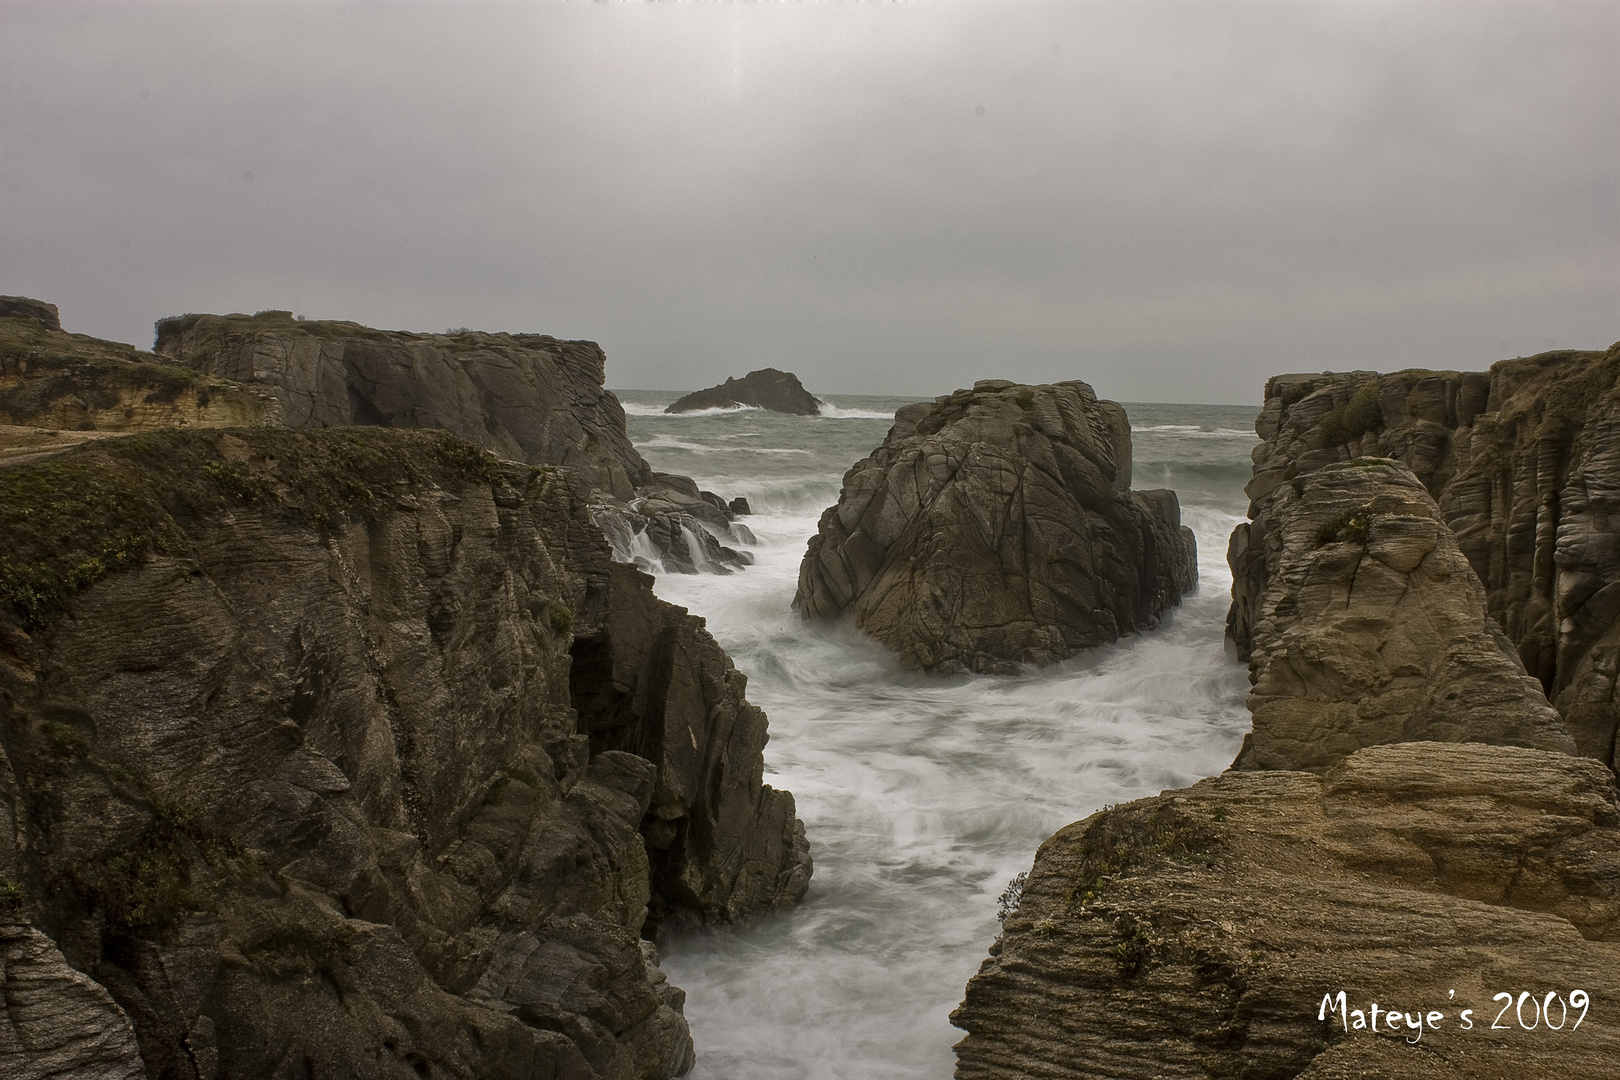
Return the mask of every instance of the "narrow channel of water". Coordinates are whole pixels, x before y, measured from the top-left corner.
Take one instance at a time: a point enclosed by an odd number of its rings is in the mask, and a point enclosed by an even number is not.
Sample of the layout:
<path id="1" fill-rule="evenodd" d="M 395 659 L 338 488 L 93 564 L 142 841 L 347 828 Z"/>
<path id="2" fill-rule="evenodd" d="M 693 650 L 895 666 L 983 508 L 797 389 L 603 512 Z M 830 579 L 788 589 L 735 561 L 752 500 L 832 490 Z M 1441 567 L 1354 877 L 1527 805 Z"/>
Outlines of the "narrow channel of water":
<path id="1" fill-rule="evenodd" d="M 794 791 L 812 846 L 816 876 L 797 911 L 747 931 L 680 934 L 668 944 L 665 969 L 688 993 L 687 1013 L 699 1053 L 693 1080 L 944 1080 L 952 1075 L 957 1032 L 947 1019 L 997 933 L 997 897 L 1051 832 L 1104 806 L 1186 785 L 1227 767 L 1248 728 L 1245 670 L 1222 643 L 1231 580 L 1224 559 L 1228 535 L 1244 511 L 1254 408 L 1132 404 L 1136 488 L 1173 487 L 1198 538 L 1200 586 L 1157 630 L 1024 676 L 932 679 L 901 670 L 883 649 L 849 628 L 804 623 L 790 610 L 800 561 L 822 511 L 836 501 L 843 472 L 880 443 L 902 399 L 836 397 L 829 416 L 802 419 L 752 410 L 670 417 L 660 413 L 676 394 L 621 390 L 633 442 L 656 469 L 692 476 L 705 489 L 750 500 L 757 565 L 731 576 L 660 574 L 657 593 L 698 613 L 749 679 L 749 698 L 771 717 L 766 782 Z"/>

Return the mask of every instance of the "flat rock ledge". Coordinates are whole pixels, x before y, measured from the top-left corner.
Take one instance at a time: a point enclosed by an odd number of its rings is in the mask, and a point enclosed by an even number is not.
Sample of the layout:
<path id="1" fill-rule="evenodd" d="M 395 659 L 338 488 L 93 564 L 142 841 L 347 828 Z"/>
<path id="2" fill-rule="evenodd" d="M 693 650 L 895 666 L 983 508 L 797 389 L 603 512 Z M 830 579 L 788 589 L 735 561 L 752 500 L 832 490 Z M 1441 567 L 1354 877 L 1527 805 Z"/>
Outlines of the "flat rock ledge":
<path id="1" fill-rule="evenodd" d="M 894 651 L 905 666 L 945 676 L 963 672 L 1005 674 L 1065 659 L 1080 651 L 1150 627 L 1196 583 L 1195 542 L 1172 491 L 1131 491 L 1130 424 L 1119 404 L 1098 400 L 1089 385 L 1076 381 L 1034 387 L 990 379 L 935 401 L 902 408 L 883 444 L 846 474 L 838 503 L 824 513 L 802 564 L 795 605 L 805 619 L 851 616 L 856 625 Z"/>
<path id="2" fill-rule="evenodd" d="M 820 415 L 820 402 L 805 389 L 796 375 L 770 367 L 750 372 L 741 379 L 730 377 L 722 384 L 685 395 L 667 407 L 665 413 L 674 414 L 705 410 L 750 407 L 794 415 Z"/>
<path id="3" fill-rule="evenodd" d="M 1014 912 L 951 1021 L 969 1033 L 958 1045 L 957 1080 L 1030 1078 L 1141 1080 L 1160 1077 L 1395 1078 L 1495 1080 L 1613 1076 L 1620 1049 L 1613 1002 L 1620 998 L 1620 807 L 1607 770 L 1597 762 L 1540 750 L 1472 744 L 1408 743 L 1360 750 L 1326 773 L 1237 772 L 1095 815 L 1058 832 L 1042 846 Z M 1584 991 L 1592 1004 L 1583 1018 L 1575 991 Z M 1367 1028 L 1374 1002 L 1380 1010 L 1377 1033 Z"/>

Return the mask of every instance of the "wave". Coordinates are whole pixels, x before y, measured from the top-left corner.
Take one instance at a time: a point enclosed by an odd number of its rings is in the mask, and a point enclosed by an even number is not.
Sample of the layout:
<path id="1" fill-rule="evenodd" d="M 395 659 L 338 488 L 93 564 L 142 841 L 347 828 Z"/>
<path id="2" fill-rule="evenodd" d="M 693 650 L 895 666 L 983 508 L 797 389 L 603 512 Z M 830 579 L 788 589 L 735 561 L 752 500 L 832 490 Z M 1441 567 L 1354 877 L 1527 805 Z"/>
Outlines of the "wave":
<path id="1" fill-rule="evenodd" d="M 1252 429 L 1235 429 L 1221 428 L 1209 429 L 1194 425 L 1158 424 L 1160 425 L 1132 426 L 1132 436 L 1149 433 L 1162 433 L 1194 438 L 1241 438 L 1258 441 L 1258 437 Z"/>
<path id="2" fill-rule="evenodd" d="M 690 442 L 668 435 L 659 435 L 645 440 L 633 441 L 633 445 L 638 449 L 680 450 L 689 453 L 708 455 L 725 454 L 796 456 L 812 456 L 812 450 L 796 448 L 778 448 L 751 446 L 714 446 Z"/>
<path id="3" fill-rule="evenodd" d="M 620 401 L 627 415 L 648 416 L 661 416 L 673 419 L 686 418 L 712 417 L 740 413 L 752 413 L 766 411 L 755 406 L 739 405 L 670 413 L 665 412 L 667 405 L 650 404 Z"/>
<path id="4" fill-rule="evenodd" d="M 821 409 L 821 416 L 825 418 L 842 419 L 876 419 L 893 421 L 894 413 L 858 408 L 842 408 L 824 399 L 818 399 Z"/>

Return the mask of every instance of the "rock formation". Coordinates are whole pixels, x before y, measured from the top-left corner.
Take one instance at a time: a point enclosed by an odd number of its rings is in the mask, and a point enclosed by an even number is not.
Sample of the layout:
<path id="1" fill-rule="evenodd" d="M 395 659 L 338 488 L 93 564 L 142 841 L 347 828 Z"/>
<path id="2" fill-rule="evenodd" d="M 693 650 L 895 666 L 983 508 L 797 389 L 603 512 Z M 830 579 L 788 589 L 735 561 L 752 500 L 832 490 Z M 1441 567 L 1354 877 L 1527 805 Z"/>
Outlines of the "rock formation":
<path id="1" fill-rule="evenodd" d="M 899 654 L 904 665 L 942 674 L 960 672 L 1013 673 L 1023 665 L 1050 663 L 1126 634 L 1147 629 L 1196 582 L 1195 548 L 1191 531 L 1179 524 L 1179 506 L 1173 491 L 1130 491 L 1130 426 L 1120 405 L 1099 400 L 1082 381 L 1028 387 L 992 379 L 931 402 L 902 408 L 882 446 L 847 472 L 838 503 L 825 512 L 802 565 L 795 603 L 805 618 L 832 618 L 848 611 L 858 626 Z"/>
<path id="2" fill-rule="evenodd" d="M 60 432 L 123 433 L 169 427 L 248 426 L 280 422 L 277 401 L 266 392 L 173 365 L 150 353 L 60 329 L 55 306 L 24 298 L 0 297 L 0 427 L 24 426 L 40 435 L 20 441 L 31 444 L 22 449 L 17 436 L 0 440 L 0 452 L 17 445 L 23 452 L 36 452 L 64 442 L 80 441 L 87 436 L 60 438 Z"/>
<path id="3" fill-rule="evenodd" d="M 629 442 L 622 405 L 604 386 L 605 355 L 595 342 L 559 340 L 547 335 L 457 331 L 431 335 L 378 330 L 350 322 L 304 321 L 283 310 L 253 315 L 186 315 L 157 322 L 156 353 L 186 368 L 268 390 L 280 404 L 282 423 L 302 430 L 370 424 L 398 428 L 441 428 L 512 461 L 565 466 L 575 470 L 592 492 L 593 513 L 624 562 L 639 556 L 668 570 L 729 572 L 752 562 L 751 556 L 730 545 L 751 543 L 746 530 L 732 527 L 735 515 L 720 496 L 699 492 L 688 479 L 655 473 Z"/>
<path id="4" fill-rule="evenodd" d="M 1060 831 L 1043 845 L 998 941 L 952 1020 L 969 1033 L 958 1046 L 958 1078 L 1206 1076 L 1480 1078 L 1609 1075 L 1620 1045 L 1600 1003 L 1620 993 L 1620 799 L 1601 752 L 1564 699 L 1572 740 L 1535 680 L 1537 596 L 1550 596 L 1573 641 L 1589 600 L 1602 591 L 1600 521 L 1606 480 L 1616 350 L 1605 354 L 1560 354 L 1497 366 L 1489 376 L 1421 372 L 1279 377 L 1269 384 L 1250 490 L 1252 520 L 1236 530 L 1229 552 L 1236 582 L 1228 629 L 1250 664 L 1255 727 L 1233 769 L 1217 779 L 1103 812 Z"/>
<path id="5" fill-rule="evenodd" d="M 667 407 L 665 413 L 673 414 L 712 409 L 751 407 L 795 415 L 820 415 L 820 402 L 804 388 L 796 375 L 770 368 L 750 372 L 741 379 L 730 377 L 722 384 L 685 395 Z"/>
<path id="6" fill-rule="evenodd" d="M 75 1075 L 210 1078 L 273 1076 L 671 1077 L 692 1063 L 680 992 L 662 977 L 652 944 L 660 920 L 745 921 L 795 902 L 811 868 L 791 796 L 761 784 L 765 716 L 744 699 L 745 682 L 695 617 L 654 598 L 647 577 L 618 562 L 589 515 L 589 487 L 570 470 L 502 462 L 446 433 L 359 428 L 303 433 L 269 427 L 114 438 L 0 471 L 0 924 L 0 979 L 12 1004 L 0 1041 L 7 1076 L 71 1066 Z M 33 991 L 50 995 L 47 1014 L 16 1010 Z"/>
<path id="7" fill-rule="evenodd" d="M 1031 1077 L 1143 1080 L 1166 1076 L 1521 1080 L 1530 1076 L 1611 1076 L 1620 1051 L 1609 1002 L 1620 995 L 1620 814 L 1611 777 L 1596 762 L 1540 750 L 1470 744 L 1409 743 L 1358 750 L 1326 773 L 1237 772 L 1099 814 L 1063 829 L 1041 846 L 1018 907 L 951 1020 L 969 1032 L 957 1047 L 959 1080 L 1008 1080 Z M 1344 1009 L 1319 1019 L 1324 998 L 1343 991 Z M 1592 1003 L 1585 1020 L 1569 999 L 1583 989 Z M 1365 1028 L 1373 1002 L 1380 1007 L 1377 1034 Z M 1549 1003 L 1555 1031 L 1538 1016 Z M 1384 1016 L 1390 1009 L 1401 1017 L 1392 1031 Z"/>
<path id="8" fill-rule="evenodd" d="M 1620 726 L 1615 677 L 1620 670 L 1620 548 L 1609 510 L 1620 494 L 1620 349 L 1619 345 L 1602 352 L 1556 352 L 1498 363 L 1486 373 L 1416 371 L 1279 376 L 1268 382 L 1249 494 L 1256 510 L 1279 484 L 1333 462 L 1364 456 L 1390 457 L 1406 464 L 1434 496 L 1463 553 L 1483 583 L 1489 612 L 1558 710 L 1582 752 L 1616 766 L 1616 736 Z M 1237 614 L 1263 578 L 1264 566 L 1239 569 Z M 1242 627 L 1233 625 L 1234 638 L 1246 649 Z"/>
<path id="9" fill-rule="evenodd" d="M 1429 494 L 1409 470 L 1390 459 L 1357 459 L 1301 474 L 1257 499 L 1254 522 L 1237 527 L 1229 554 L 1242 589 L 1235 587 L 1231 631 L 1249 650 L 1254 724 L 1235 768 L 1323 770 L 1361 747 L 1412 740 L 1485 742 L 1575 752 L 1563 724 L 1486 613 L 1484 592 Z"/>

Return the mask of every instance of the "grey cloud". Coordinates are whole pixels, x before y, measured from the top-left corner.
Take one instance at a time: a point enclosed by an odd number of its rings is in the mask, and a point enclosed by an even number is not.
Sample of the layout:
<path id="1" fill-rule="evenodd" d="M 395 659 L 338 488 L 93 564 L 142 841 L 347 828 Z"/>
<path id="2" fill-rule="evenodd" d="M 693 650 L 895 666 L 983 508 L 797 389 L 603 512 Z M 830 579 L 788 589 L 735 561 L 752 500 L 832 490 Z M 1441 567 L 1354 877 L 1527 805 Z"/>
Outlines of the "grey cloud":
<path id="1" fill-rule="evenodd" d="M 608 349 L 613 385 L 689 388 L 767 363 L 794 369 L 821 392 L 940 392 L 990 374 L 1036 379 L 1082 377 L 1122 400 L 1253 400 L 1268 373 L 1335 367 L 1470 366 L 1551 346 L 1595 347 L 1620 337 L 1620 24 L 1607 4 L 1606 3 L 568 4 L 563 5 L 10 4 L 0 10 L 6 100 L 0 180 L 0 286 L 58 302 L 71 328 L 146 344 L 152 318 L 181 311 L 281 308 L 414 330 L 466 325 L 596 338 Z"/>

